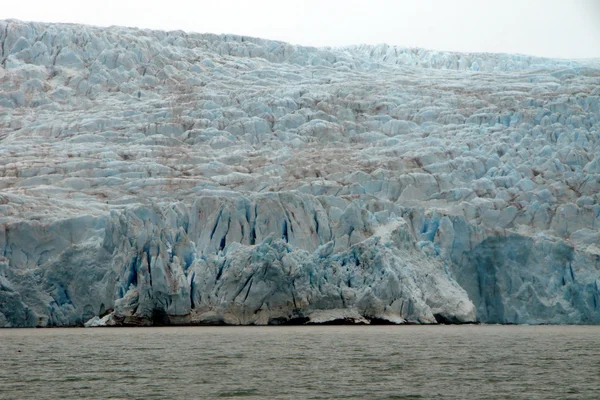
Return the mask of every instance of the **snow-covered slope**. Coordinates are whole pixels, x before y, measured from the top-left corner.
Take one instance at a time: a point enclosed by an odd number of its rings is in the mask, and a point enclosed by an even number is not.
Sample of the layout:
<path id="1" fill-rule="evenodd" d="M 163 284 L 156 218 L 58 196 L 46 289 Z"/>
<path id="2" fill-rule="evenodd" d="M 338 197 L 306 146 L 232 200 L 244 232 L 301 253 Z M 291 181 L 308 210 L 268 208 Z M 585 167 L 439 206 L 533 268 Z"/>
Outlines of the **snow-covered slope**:
<path id="1" fill-rule="evenodd" d="M 600 323 L 600 64 L 595 60 L 577 62 L 508 55 L 445 53 L 380 45 L 318 49 L 253 38 L 0 20 L 0 326 L 57 326 L 89 324 L 214 323 L 251 324 L 334 321 L 399 322 Z"/>

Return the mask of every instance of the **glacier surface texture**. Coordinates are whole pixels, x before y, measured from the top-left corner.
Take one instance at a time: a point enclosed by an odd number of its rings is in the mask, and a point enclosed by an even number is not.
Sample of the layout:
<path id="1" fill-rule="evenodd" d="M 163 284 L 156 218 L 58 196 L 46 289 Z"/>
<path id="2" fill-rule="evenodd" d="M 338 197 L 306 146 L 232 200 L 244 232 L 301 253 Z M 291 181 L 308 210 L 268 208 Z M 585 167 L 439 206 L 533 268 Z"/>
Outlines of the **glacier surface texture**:
<path id="1" fill-rule="evenodd" d="M 600 324 L 600 63 L 596 60 L 576 61 L 545 59 L 518 55 L 446 53 L 381 45 L 334 48 L 310 48 L 248 37 L 9 21 L 0 21 L 0 327 L 186 324 L 383 323 L 501 323 Z"/>

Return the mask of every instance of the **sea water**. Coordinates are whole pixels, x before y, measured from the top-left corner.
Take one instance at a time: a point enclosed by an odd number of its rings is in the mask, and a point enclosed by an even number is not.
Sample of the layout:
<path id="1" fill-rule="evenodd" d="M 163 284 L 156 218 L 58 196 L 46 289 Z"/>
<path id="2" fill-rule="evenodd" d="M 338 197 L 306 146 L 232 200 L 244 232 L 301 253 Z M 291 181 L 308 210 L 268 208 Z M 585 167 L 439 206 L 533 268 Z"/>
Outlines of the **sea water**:
<path id="1" fill-rule="evenodd" d="M 327 399 L 350 398 L 373 399 L 600 399 L 600 327 L 569 326 L 296 326 L 274 327 L 203 327 L 63 329 L 0 329 L 0 399 L 189 399 L 218 398 L 279 399 Z"/>

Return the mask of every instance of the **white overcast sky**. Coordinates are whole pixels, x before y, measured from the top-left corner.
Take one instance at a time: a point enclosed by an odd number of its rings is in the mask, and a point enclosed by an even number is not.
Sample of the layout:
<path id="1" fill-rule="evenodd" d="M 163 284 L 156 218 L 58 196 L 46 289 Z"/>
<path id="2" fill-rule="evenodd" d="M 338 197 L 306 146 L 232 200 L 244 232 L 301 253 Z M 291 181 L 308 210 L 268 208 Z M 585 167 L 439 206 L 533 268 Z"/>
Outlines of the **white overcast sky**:
<path id="1" fill-rule="evenodd" d="M 169 30 L 179 29 L 192 32 L 232 33 L 286 41 L 297 44 L 317 46 L 333 46 L 365 43 L 372 44 L 383 43 L 411 47 L 423 47 L 436 50 L 463 51 L 506 52 L 565 58 L 583 58 L 600 57 L 600 0 L 323 0 L 172 0 L 166 1 L 144 0 L 103 0 L 93 1 L 71 0 L 2 0 L 0 7 L 0 19 L 11 18 L 30 21 L 83 23 L 102 26 L 117 25 Z"/>

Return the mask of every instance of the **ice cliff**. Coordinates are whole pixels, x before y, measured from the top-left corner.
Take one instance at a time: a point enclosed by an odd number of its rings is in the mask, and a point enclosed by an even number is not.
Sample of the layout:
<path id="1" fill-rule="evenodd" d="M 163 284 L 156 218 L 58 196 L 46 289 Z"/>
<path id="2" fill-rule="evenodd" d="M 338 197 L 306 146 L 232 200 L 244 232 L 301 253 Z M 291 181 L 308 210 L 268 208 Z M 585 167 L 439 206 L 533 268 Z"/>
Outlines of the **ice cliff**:
<path id="1" fill-rule="evenodd" d="M 597 60 L 569 61 L 510 55 L 445 53 L 380 45 L 339 48 L 311 48 L 247 37 L 8 21 L 0 21 L 0 327 L 147 324 L 265 324 L 334 322 L 391 323 L 600 323 L 600 64 Z"/>

